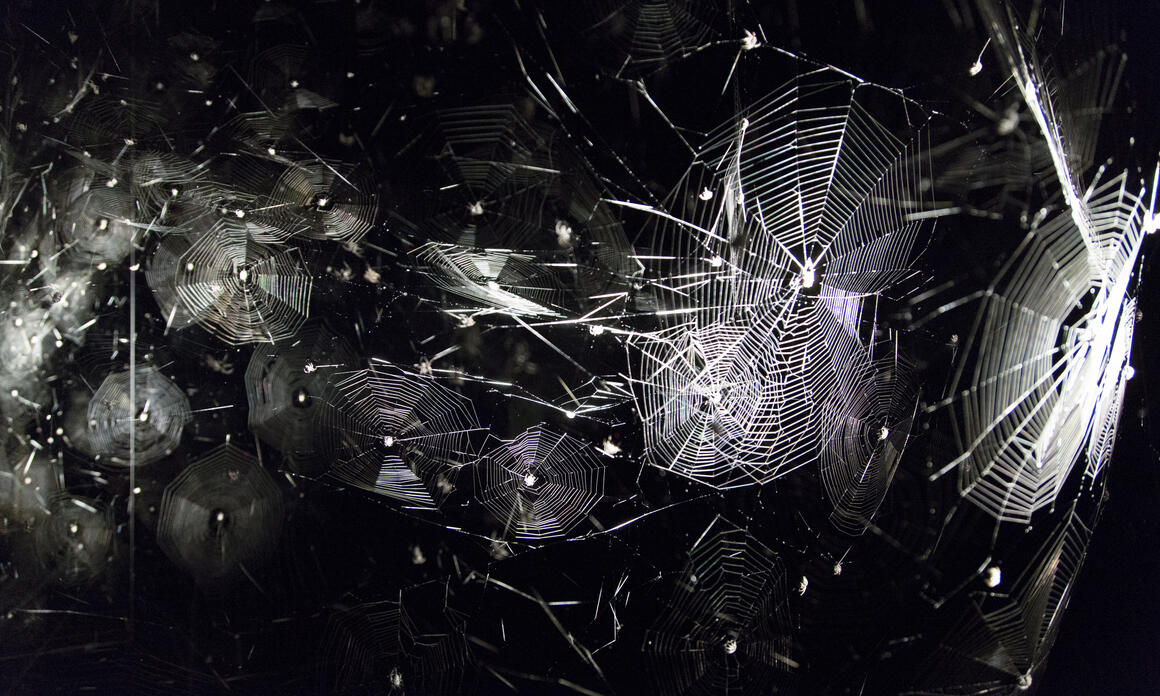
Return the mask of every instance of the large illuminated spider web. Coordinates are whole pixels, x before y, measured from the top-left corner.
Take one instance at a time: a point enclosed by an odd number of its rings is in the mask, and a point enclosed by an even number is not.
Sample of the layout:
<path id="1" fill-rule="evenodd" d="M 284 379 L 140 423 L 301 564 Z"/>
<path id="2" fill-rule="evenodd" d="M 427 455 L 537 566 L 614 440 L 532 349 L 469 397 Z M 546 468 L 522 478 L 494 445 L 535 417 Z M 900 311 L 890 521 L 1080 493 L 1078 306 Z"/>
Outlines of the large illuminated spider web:
<path id="1" fill-rule="evenodd" d="M 223 341 L 233 344 L 273 341 L 291 337 L 308 316 L 312 281 L 298 250 L 293 248 L 281 248 L 254 241 L 245 225 L 231 222 L 227 219 L 219 222 L 207 232 L 197 237 L 178 258 L 173 283 L 177 300 L 184 312 Z M 160 242 L 165 246 L 169 237 Z"/>
<path id="2" fill-rule="evenodd" d="M 630 336 L 630 360 L 640 359 L 634 377 L 650 463 L 720 488 L 766 482 L 818 458 L 817 441 L 832 435 L 832 425 L 848 417 L 838 393 L 856 380 L 870 353 L 863 308 L 883 291 L 914 274 L 913 257 L 927 218 L 920 139 L 913 133 L 910 146 L 897 138 L 863 105 L 879 93 L 823 71 L 786 84 L 717 129 L 669 198 L 653 229 L 650 291 L 656 296 L 657 315 L 667 328 Z"/>
<path id="3" fill-rule="evenodd" d="M 993 38 L 1053 157 L 1052 185 L 1061 202 L 1040 208 L 1018 249 L 985 290 L 977 294 L 981 304 L 949 392 L 956 395 L 946 400 L 960 453 L 936 472 L 936 477 L 957 468 L 960 490 L 968 499 L 1000 520 L 1028 523 L 1034 512 L 1052 504 L 1075 465 L 1087 454 L 1089 473 L 1096 474 L 1106 459 L 1110 414 L 1117 412 L 1136 308 L 1128 295 L 1144 235 L 1155 230 L 1155 189 L 1147 202 L 1143 183 L 1133 187 L 1127 171 L 1105 178 L 1105 166 L 1098 167 L 1086 188 L 1080 186 L 1088 164 L 1067 153 L 1073 139 L 1082 146 L 1097 135 L 1079 128 L 1074 136 L 1065 133 L 1031 45 L 1022 40 L 1017 20 L 988 3 L 982 3 Z"/>

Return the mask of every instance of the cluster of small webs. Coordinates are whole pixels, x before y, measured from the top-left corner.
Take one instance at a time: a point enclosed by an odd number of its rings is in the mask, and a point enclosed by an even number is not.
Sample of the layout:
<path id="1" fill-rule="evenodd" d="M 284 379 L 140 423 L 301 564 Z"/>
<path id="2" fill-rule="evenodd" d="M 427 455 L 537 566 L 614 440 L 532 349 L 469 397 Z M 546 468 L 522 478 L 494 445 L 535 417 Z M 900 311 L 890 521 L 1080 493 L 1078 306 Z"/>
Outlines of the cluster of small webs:
<path id="1" fill-rule="evenodd" d="M 650 463 L 720 489 L 765 483 L 808 463 L 819 463 L 836 526 L 857 534 L 878 507 L 907 440 L 918 400 L 909 363 L 894 347 L 863 331 L 876 296 L 914 274 L 913 258 L 928 221 L 911 213 L 930 195 L 920 183 L 928 173 L 914 143 L 899 141 L 863 105 L 879 91 L 823 71 L 792 81 L 744 110 L 745 116 L 716 128 L 665 204 L 684 215 L 662 217 L 653 230 L 650 274 L 661 329 L 635 332 L 627 342 L 635 352 L 633 379 Z"/>
<path id="2" fill-rule="evenodd" d="M 470 400 L 435 378 L 375 359 L 364 369 L 351 369 L 358 364 L 351 349 L 320 322 L 310 321 L 295 340 L 256 349 L 245 376 L 250 405 L 250 426 L 263 441 L 281 449 L 289 467 L 305 476 L 326 474 L 345 484 L 395 499 L 416 510 L 435 508 L 455 490 L 463 468 L 471 465 L 476 477 L 476 497 L 510 535 L 527 542 L 567 535 L 601 499 L 604 491 L 605 459 L 591 444 L 542 424 L 529 428 L 510 441 L 488 438 L 492 446 L 481 455 L 478 441 L 485 431 Z"/>
<path id="3" fill-rule="evenodd" d="M 326 474 L 345 484 L 395 499 L 413 508 L 434 508 L 448 496 L 465 466 L 474 465 L 479 501 L 513 537 L 531 542 L 567 535 L 601 499 L 604 489 L 605 457 L 588 443 L 544 425 L 533 426 L 510 441 L 497 441 L 485 456 L 479 456 L 478 436 L 485 432 L 470 401 L 435 378 L 376 361 L 360 371 L 355 353 L 322 322 L 310 319 L 293 339 L 256 347 L 245 375 L 252 429 L 263 442 L 282 451 L 289 470 L 310 477 Z M 146 466 L 170 454 L 178 445 L 192 414 L 186 394 L 154 366 L 139 366 L 135 370 L 110 373 L 88 403 L 88 424 L 74 444 L 111 467 Z M 278 490 L 234 444 L 188 469 L 169 487 L 187 491 L 162 507 L 162 528 L 230 531 L 241 535 L 243 528 L 230 510 L 253 498 L 275 501 Z M 273 546 L 277 533 L 245 533 L 246 544 L 231 544 L 231 549 Z M 199 577 L 211 566 L 235 566 L 218 554 L 218 564 L 202 564 L 187 558 L 180 563 Z M 261 520 L 263 529 L 281 524 L 272 501 Z M 262 490 L 251 490 L 237 481 L 252 482 Z M 176 504 L 188 498 L 199 502 L 195 505 Z M 174 532 L 173 538 L 201 538 Z M 222 488 L 211 483 L 234 482 Z M 234 463 L 218 465 L 223 457 Z M 208 473 L 220 469 L 230 475 Z"/>

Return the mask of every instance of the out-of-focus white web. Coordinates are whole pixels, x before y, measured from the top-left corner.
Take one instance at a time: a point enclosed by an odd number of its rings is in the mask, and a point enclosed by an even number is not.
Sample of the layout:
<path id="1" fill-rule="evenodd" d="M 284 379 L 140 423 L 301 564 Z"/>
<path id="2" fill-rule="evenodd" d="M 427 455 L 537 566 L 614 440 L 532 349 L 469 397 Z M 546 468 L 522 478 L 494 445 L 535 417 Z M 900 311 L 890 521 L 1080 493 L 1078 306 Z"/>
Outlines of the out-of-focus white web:
<path id="1" fill-rule="evenodd" d="M 188 397 L 181 389 L 154 366 L 137 366 L 135 380 L 135 402 L 129 396 L 130 371 L 110 373 L 102 382 L 89 402 L 87 410 L 87 443 L 94 455 L 109 463 L 120 466 L 146 465 L 162 459 L 180 444 L 182 431 L 192 418 Z M 131 462 L 130 430 L 133 442 Z"/>

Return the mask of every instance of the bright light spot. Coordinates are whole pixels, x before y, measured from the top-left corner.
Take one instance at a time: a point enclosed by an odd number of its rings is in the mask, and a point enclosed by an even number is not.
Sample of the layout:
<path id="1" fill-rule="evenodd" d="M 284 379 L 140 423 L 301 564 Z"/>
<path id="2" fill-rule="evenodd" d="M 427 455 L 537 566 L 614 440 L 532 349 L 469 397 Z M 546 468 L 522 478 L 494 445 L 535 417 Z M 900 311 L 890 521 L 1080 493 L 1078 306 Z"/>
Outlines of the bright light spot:
<path id="1" fill-rule="evenodd" d="M 555 224 L 555 230 L 558 245 L 562 247 L 568 246 L 572 243 L 573 235 L 573 231 L 570 225 L 565 220 L 557 220 Z"/>
<path id="2" fill-rule="evenodd" d="M 713 196 L 713 191 L 706 186 L 699 195 L 700 200 L 705 201 L 710 200 Z"/>
<path id="3" fill-rule="evenodd" d="M 991 588 L 997 587 L 1001 581 L 1001 572 L 1000 568 L 996 566 L 992 566 L 987 569 L 984 581 L 987 586 Z"/>
<path id="4" fill-rule="evenodd" d="M 529 472 L 524 475 L 523 480 L 524 485 L 528 487 L 534 487 L 538 481 L 538 480 L 534 473 Z"/>
<path id="5" fill-rule="evenodd" d="M 389 448 L 394 446 L 395 442 L 396 442 L 395 438 L 391 435 L 387 435 L 383 437 L 383 442 L 384 446 Z"/>
<path id="6" fill-rule="evenodd" d="M 725 641 L 723 645 L 723 649 L 726 654 L 731 655 L 736 653 L 738 648 L 738 641 L 734 638 L 730 638 Z"/>
<path id="7" fill-rule="evenodd" d="M 981 60 L 976 60 L 969 70 L 970 76 L 976 76 L 980 74 L 983 68 L 982 64 Z"/>
<path id="8" fill-rule="evenodd" d="M 750 30 L 746 30 L 743 38 L 742 39 L 742 49 L 748 51 L 756 48 L 761 45 L 754 32 Z"/>
<path id="9" fill-rule="evenodd" d="M 886 426 L 882 426 L 879 432 L 879 436 L 878 437 L 879 441 L 884 441 L 889 437 L 890 431 Z"/>
<path id="10" fill-rule="evenodd" d="M 1130 365 L 1124 367 L 1123 374 L 1125 380 L 1131 380 L 1135 375 L 1136 371 L 1134 367 Z"/>
<path id="11" fill-rule="evenodd" d="M 712 267 L 717 268 L 723 267 L 724 260 L 720 255 L 716 255 L 709 259 L 709 263 Z"/>
<path id="12" fill-rule="evenodd" d="M 801 282 L 803 288 L 812 288 L 816 281 L 816 275 L 815 262 L 812 260 L 807 260 L 806 264 L 802 267 Z"/>

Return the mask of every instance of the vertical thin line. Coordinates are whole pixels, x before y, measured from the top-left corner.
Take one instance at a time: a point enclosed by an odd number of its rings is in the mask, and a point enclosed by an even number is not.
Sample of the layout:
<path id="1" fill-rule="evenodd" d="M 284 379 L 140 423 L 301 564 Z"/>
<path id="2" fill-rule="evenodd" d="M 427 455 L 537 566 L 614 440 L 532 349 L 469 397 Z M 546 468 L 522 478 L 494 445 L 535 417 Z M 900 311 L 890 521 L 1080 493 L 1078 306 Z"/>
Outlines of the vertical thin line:
<path id="1" fill-rule="evenodd" d="M 136 478 L 135 433 L 137 424 L 136 371 L 136 324 L 135 320 L 136 310 L 135 304 L 136 264 L 136 243 L 130 244 L 129 287 L 129 394 L 131 406 L 129 416 L 131 420 L 129 430 L 129 493 L 128 497 L 129 553 L 129 605 L 128 612 L 129 622 L 128 627 L 131 636 L 134 630 L 135 618 L 135 529 Z"/>

